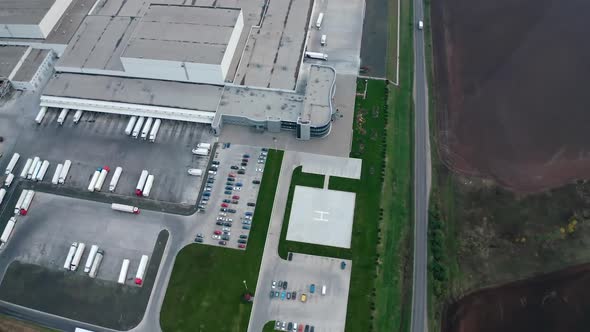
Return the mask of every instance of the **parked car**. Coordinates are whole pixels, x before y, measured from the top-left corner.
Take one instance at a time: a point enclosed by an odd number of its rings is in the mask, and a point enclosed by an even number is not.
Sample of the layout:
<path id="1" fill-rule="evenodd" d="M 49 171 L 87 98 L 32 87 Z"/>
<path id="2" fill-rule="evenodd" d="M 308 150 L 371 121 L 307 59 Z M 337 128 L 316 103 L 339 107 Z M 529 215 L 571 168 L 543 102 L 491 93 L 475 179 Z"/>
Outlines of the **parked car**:
<path id="1" fill-rule="evenodd" d="M 220 244 L 218 245 L 224 245 L 224 247 L 227 243 L 227 242 L 222 240 L 222 241 L 217 242 Z"/>
<path id="2" fill-rule="evenodd" d="M 220 212 L 228 212 L 228 209 L 226 208 L 220 208 Z"/>
<path id="3" fill-rule="evenodd" d="M 247 203 L 247 206 L 254 207 L 256 204 L 252 202 Z"/>
<path id="4" fill-rule="evenodd" d="M 281 280 L 279 280 L 278 283 L 278 287 L 281 288 L 282 288 L 283 281 Z"/>
<path id="5" fill-rule="evenodd" d="M 235 181 L 235 178 L 233 177 L 229 177 L 228 176 L 227 181 L 231 182 Z"/>
<path id="6" fill-rule="evenodd" d="M 279 297 L 280 295 L 279 291 L 275 291 L 275 297 Z"/>
<path id="7" fill-rule="evenodd" d="M 292 331 L 293 325 L 292 321 L 291 323 L 290 321 L 287 326 L 287 330 L 290 331 Z"/>
<path id="8" fill-rule="evenodd" d="M 239 201 L 237 200 L 232 200 L 231 203 L 234 204 L 239 204 Z"/>
<path id="9" fill-rule="evenodd" d="M 228 235 L 222 235 L 221 238 L 223 240 L 228 241 L 230 240 L 230 236 Z"/>
<path id="10" fill-rule="evenodd" d="M 244 244 L 238 244 L 238 248 L 243 248 L 241 249 L 246 248 L 246 245 Z"/>
<path id="11" fill-rule="evenodd" d="M 217 220 L 216 225 L 222 226 L 223 224 L 223 222 L 222 221 L 218 221 Z"/>
<path id="12" fill-rule="evenodd" d="M 246 244 L 247 242 L 247 241 L 243 239 L 239 239 L 238 242 L 239 243 Z"/>
<path id="13" fill-rule="evenodd" d="M 233 194 L 232 193 L 232 191 L 226 190 L 224 193 L 224 194 L 229 195 Z"/>
<path id="14" fill-rule="evenodd" d="M 221 207 L 226 208 L 230 206 L 226 203 L 222 203 L 221 206 Z"/>
<path id="15" fill-rule="evenodd" d="M 242 167 L 246 167 L 247 166 L 247 162 L 242 162 L 241 165 Z"/>
<path id="16" fill-rule="evenodd" d="M 241 175 L 245 174 L 245 171 L 244 170 L 240 170 L 239 169 L 238 174 L 243 174 Z"/>
<path id="17" fill-rule="evenodd" d="M 215 239 L 219 240 L 221 238 L 220 235 L 212 235 L 212 238 Z"/>
<path id="18" fill-rule="evenodd" d="M 268 152 L 268 148 L 262 148 L 261 151 Z"/>
<path id="19" fill-rule="evenodd" d="M 229 173 L 228 176 L 229 177 L 233 178 L 237 176 L 236 175 L 235 173 Z"/>
<path id="20" fill-rule="evenodd" d="M 239 237 L 242 239 L 246 239 L 249 237 L 246 235 L 240 235 Z"/>
<path id="21" fill-rule="evenodd" d="M 231 186 L 227 186 L 226 185 L 225 190 L 231 190 L 234 188 Z"/>
<path id="22" fill-rule="evenodd" d="M 311 284 L 309 289 L 312 294 L 315 292 L 315 284 Z"/>
<path id="23" fill-rule="evenodd" d="M 242 229 L 246 230 L 250 230 L 250 225 L 244 225 L 243 224 Z"/>
<path id="24" fill-rule="evenodd" d="M 286 299 L 289 300 L 291 299 L 291 294 L 292 293 L 288 292 L 286 294 Z"/>
<path id="25" fill-rule="evenodd" d="M 219 165 L 220 163 L 220 162 L 215 160 L 211 162 L 213 163 L 211 164 L 215 165 Z"/>
<path id="26" fill-rule="evenodd" d="M 260 181 L 258 180 L 253 180 L 252 183 L 255 184 L 260 184 Z"/>
<path id="27" fill-rule="evenodd" d="M 239 198 L 240 200 L 240 196 L 236 195 L 232 196 L 232 199 L 238 200 Z"/>
<path id="28" fill-rule="evenodd" d="M 283 292 L 281 292 L 281 300 L 284 300 L 286 298 L 286 294 L 283 290 Z"/>
<path id="29" fill-rule="evenodd" d="M 230 222 L 226 222 L 222 224 L 224 225 L 222 226 L 231 227 L 232 225 L 232 223 Z"/>
<path id="30" fill-rule="evenodd" d="M 229 203 L 232 201 L 229 199 L 224 199 L 223 202 L 225 203 Z"/>
<path id="31" fill-rule="evenodd" d="M 222 231 L 218 230 L 214 230 L 214 234 L 217 235 L 221 235 L 222 233 Z"/>
<path id="32" fill-rule="evenodd" d="M 228 212 L 232 213 L 236 213 L 237 211 L 234 209 L 228 209 Z"/>
<path id="33" fill-rule="evenodd" d="M 199 233 L 195 236 L 199 238 L 203 238 L 203 234 L 201 233 Z"/>
<path id="34" fill-rule="evenodd" d="M 297 297 L 297 292 L 296 291 L 292 291 L 292 295 L 291 296 L 294 301 Z"/>
<path id="35" fill-rule="evenodd" d="M 199 237 L 195 238 L 194 242 L 198 243 L 202 243 L 203 241 L 203 239 L 201 238 L 197 238 Z"/>
<path id="36" fill-rule="evenodd" d="M 236 185 L 234 186 L 238 187 L 242 187 L 243 185 L 243 184 L 239 182 L 234 184 Z"/>
<path id="37" fill-rule="evenodd" d="M 270 298 L 274 298 L 274 291 L 271 290 L 270 293 Z M 277 323 L 279 323 L 278 320 Z"/>
<path id="38" fill-rule="evenodd" d="M 272 289 L 276 288 L 277 283 L 274 279 L 271 283 L 271 288 L 274 288 Z"/>
<path id="39" fill-rule="evenodd" d="M 245 154 L 241 157 L 245 158 L 249 158 L 251 156 L 249 154 Z"/>
<path id="40" fill-rule="evenodd" d="M 239 169 L 239 167 L 234 165 L 233 164 L 230 168 L 230 169 L 237 170 Z"/>
<path id="41" fill-rule="evenodd" d="M 283 283 L 283 289 L 286 290 L 287 289 L 288 283 L 289 282 L 285 281 Z"/>
<path id="42" fill-rule="evenodd" d="M 301 302 L 305 303 L 307 299 L 307 295 L 306 294 L 302 294 L 300 299 L 301 301 Z"/>

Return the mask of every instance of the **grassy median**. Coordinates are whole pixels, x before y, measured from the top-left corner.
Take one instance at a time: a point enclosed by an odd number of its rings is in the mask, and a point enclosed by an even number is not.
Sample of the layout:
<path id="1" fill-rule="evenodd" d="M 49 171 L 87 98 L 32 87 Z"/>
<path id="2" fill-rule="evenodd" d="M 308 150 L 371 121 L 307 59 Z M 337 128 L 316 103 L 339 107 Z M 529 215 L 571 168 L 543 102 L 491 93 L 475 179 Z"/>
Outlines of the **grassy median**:
<path id="1" fill-rule="evenodd" d="M 160 321 L 162 330 L 171 332 L 222 331 L 246 332 L 251 311 L 251 304 L 241 303 L 241 295 L 245 292 L 244 279 L 250 292 L 255 292 L 265 241 L 271 214 L 283 156 L 283 152 L 271 150 L 267 159 L 257 203 L 257 207 L 246 252 L 221 247 L 192 244 L 182 249 L 177 257 L 161 312 Z"/>

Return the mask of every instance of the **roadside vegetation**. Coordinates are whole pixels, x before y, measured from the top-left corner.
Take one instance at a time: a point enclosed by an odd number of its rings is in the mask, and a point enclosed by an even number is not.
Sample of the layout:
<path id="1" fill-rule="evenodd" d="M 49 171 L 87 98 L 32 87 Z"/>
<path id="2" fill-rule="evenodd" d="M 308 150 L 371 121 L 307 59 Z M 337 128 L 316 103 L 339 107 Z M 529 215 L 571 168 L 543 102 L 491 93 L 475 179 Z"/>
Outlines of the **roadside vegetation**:
<path id="1" fill-rule="evenodd" d="M 261 184 L 260 192 L 246 251 L 233 250 L 221 247 L 192 244 L 182 249 L 177 256 L 161 311 L 160 322 L 163 331 L 177 332 L 212 331 L 225 331 L 242 332 L 247 330 L 252 304 L 242 302 L 241 297 L 246 291 L 244 280 L 250 292 L 255 293 L 259 270 L 279 176 L 284 151 L 271 150 L 268 156 Z"/>
<path id="2" fill-rule="evenodd" d="M 19 320 L 6 316 L 0 314 L 0 331 L 15 332 L 58 332 L 55 330 L 35 325 L 32 323 Z"/>

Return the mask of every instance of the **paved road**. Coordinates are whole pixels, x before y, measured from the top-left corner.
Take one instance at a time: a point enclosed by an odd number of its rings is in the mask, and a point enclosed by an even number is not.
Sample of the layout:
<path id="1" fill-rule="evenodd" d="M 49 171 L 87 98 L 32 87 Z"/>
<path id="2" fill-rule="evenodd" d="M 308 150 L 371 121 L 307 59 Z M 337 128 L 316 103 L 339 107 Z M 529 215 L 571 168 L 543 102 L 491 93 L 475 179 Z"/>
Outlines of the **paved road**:
<path id="1" fill-rule="evenodd" d="M 430 182 L 430 154 L 428 120 L 428 92 L 425 61 L 424 34 L 422 30 L 414 29 L 414 56 L 415 62 L 414 91 L 415 113 L 414 182 L 414 214 L 415 218 L 414 239 L 413 294 L 411 328 L 411 332 L 424 332 L 428 330 L 427 317 L 427 250 L 428 246 L 427 239 L 428 221 L 427 217 Z M 414 8 L 414 23 L 423 20 L 424 14 L 423 1 L 417 0 L 413 2 Z"/>

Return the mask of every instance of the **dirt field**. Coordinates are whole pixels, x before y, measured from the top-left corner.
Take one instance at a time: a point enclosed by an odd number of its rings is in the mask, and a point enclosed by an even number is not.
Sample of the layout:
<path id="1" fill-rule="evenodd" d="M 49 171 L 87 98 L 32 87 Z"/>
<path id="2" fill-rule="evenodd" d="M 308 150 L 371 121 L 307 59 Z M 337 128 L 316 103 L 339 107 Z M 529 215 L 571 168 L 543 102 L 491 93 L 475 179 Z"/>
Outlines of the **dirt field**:
<path id="1" fill-rule="evenodd" d="M 586 313 L 590 312 L 590 289 L 587 285 L 590 281 L 590 264 L 573 268 L 523 282 L 517 282 L 500 287 L 481 291 L 470 295 L 448 308 L 447 320 L 444 324 L 443 332 L 459 332 L 463 331 L 494 332 L 500 331 L 507 332 L 580 332 L 587 331 L 590 324 L 590 316 Z"/>
<path id="2" fill-rule="evenodd" d="M 433 41 L 437 97 L 437 119 L 439 144 L 445 160 L 453 169 L 470 174 L 478 174 L 491 177 L 505 187 L 520 191 L 534 192 L 568 183 L 574 179 L 590 177 L 590 100 L 588 96 L 587 79 L 590 72 L 590 44 L 584 41 L 590 26 L 586 13 L 590 12 L 590 0 L 508 0 L 486 1 L 450 0 L 432 2 Z"/>

